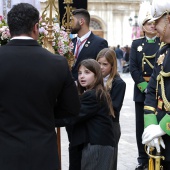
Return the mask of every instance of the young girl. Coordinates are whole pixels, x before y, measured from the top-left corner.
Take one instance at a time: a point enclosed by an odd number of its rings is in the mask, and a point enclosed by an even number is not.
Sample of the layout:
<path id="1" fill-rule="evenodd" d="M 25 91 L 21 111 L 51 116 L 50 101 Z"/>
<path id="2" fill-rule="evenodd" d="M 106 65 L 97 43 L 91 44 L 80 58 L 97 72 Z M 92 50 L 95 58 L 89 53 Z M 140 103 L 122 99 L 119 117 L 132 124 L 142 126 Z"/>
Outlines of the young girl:
<path id="1" fill-rule="evenodd" d="M 95 60 L 91 59 L 86 59 L 88 60 L 83 60 L 80 64 L 78 68 L 78 91 L 80 95 L 81 107 L 79 116 L 77 119 L 73 129 L 72 138 L 71 144 L 77 142 L 77 146 L 83 143 L 82 153 L 81 166 L 81 170 L 113 170 L 113 161 L 115 156 L 115 152 L 114 147 L 115 146 L 114 135 L 113 123 L 112 119 L 114 116 L 111 100 L 109 94 L 105 90 L 103 82 L 103 77 L 100 69 L 100 65 Z"/>
<path id="2" fill-rule="evenodd" d="M 105 48 L 104 49 L 100 51 L 96 59 L 100 65 L 103 77 L 103 79 L 106 89 L 110 94 L 112 101 L 112 105 L 114 110 L 115 116 L 115 117 L 113 120 L 114 124 L 114 128 L 115 138 L 117 146 L 115 149 L 118 151 L 118 144 L 121 133 L 120 130 L 119 118 L 120 112 L 123 102 L 125 93 L 126 85 L 124 81 L 122 80 L 117 71 L 117 62 L 116 55 L 113 49 Z M 114 164 L 114 170 L 117 170 L 117 155 L 116 153 L 116 158 Z"/>

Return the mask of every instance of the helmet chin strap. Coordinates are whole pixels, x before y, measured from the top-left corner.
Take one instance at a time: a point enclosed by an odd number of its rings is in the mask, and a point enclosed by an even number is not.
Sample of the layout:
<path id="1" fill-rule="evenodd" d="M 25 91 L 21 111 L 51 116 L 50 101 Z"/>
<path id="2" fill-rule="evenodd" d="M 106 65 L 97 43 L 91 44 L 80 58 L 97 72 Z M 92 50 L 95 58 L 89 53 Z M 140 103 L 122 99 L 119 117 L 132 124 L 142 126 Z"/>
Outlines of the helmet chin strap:
<path id="1" fill-rule="evenodd" d="M 168 13 L 165 18 L 165 24 L 162 37 L 161 38 L 161 42 L 163 38 L 164 38 L 166 30 L 168 23 Z"/>

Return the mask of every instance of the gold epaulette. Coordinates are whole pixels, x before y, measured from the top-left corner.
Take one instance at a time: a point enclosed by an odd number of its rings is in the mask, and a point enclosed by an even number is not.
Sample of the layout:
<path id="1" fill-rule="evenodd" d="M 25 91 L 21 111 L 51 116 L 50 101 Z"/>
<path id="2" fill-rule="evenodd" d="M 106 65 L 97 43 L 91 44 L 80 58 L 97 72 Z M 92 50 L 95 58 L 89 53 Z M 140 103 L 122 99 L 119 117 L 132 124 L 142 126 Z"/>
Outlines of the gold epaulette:
<path id="1" fill-rule="evenodd" d="M 163 42 L 161 42 L 161 44 L 159 48 L 160 49 L 167 44 Z"/>
<path id="2" fill-rule="evenodd" d="M 157 110 L 153 107 L 149 106 L 144 106 L 144 110 L 149 110 L 155 112 Z"/>

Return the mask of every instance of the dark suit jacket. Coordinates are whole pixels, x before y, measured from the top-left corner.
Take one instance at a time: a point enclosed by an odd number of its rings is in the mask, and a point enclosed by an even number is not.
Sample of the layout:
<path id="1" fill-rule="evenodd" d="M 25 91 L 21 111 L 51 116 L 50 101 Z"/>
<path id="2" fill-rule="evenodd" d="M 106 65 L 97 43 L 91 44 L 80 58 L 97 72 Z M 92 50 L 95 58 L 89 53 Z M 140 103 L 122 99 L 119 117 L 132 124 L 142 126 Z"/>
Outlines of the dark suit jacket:
<path id="1" fill-rule="evenodd" d="M 145 81 L 143 77 L 143 76 L 150 77 L 153 71 L 149 65 L 145 62 L 143 63 L 144 65 L 144 71 L 142 71 L 142 64 L 143 54 L 144 52 L 146 56 L 150 56 L 156 54 L 156 53 L 159 49 L 160 45 L 160 39 L 158 38 L 156 38 L 156 42 L 154 43 L 148 43 L 145 36 L 144 38 L 137 39 L 132 42 L 132 44 L 130 54 L 130 72 L 133 79 L 135 83 L 134 88 L 134 95 L 133 100 L 136 102 L 144 102 L 145 97 L 145 93 L 143 93 L 138 89 L 137 84 L 138 84 Z M 148 59 L 151 63 L 154 66 L 155 58 L 151 58 L 153 59 Z"/>
<path id="2" fill-rule="evenodd" d="M 7 45 L 0 47 L 0 169 L 5 170 L 54 170 L 58 169 L 58 159 L 54 115 L 57 119 L 57 115 L 77 115 L 79 112 L 79 100 L 76 87 L 70 72 L 66 59 L 60 55 L 55 55 L 38 45 L 37 41 L 33 40 L 11 40 Z M 56 108 L 54 113 L 54 107 Z"/>
<path id="3" fill-rule="evenodd" d="M 109 114 L 108 106 L 105 100 L 106 99 L 99 99 L 99 97 L 96 97 L 96 91 L 94 90 L 89 90 L 84 93 L 80 98 L 81 103 L 81 107 L 79 115 L 73 128 L 70 145 L 74 146 L 85 143 L 89 143 L 95 145 L 104 145 L 115 146 L 114 132 L 112 118 Z"/>
<path id="4" fill-rule="evenodd" d="M 101 38 L 97 36 L 92 33 L 91 33 L 83 47 L 79 54 L 78 58 L 75 64 L 74 66 L 73 64 L 72 71 L 73 76 L 77 81 L 78 73 L 77 67 L 82 60 L 90 58 L 95 59 L 96 59 L 97 55 L 99 52 L 100 51 L 104 48 L 108 48 L 108 44 L 106 40 Z M 72 40 L 74 44 L 74 46 L 73 53 L 74 51 L 76 46 L 77 38 L 76 38 L 72 39 Z"/>

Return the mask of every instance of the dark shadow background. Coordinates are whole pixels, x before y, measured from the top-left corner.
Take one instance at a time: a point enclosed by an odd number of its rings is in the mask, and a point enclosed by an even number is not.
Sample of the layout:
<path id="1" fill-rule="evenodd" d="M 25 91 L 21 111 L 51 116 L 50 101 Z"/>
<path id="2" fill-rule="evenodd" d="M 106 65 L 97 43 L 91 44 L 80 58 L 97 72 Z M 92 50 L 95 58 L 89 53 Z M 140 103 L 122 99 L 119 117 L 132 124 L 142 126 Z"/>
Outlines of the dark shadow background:
<path id="1" fill-rule="evenodd" d="M 87 9 L 87 1 L 89 0 L 73 0 L 73 4 L 71 4 L 71 5 L 73 9 L 76 8 L 76 9 L 81 8 Z M 65 7 L 64 9 L 65 5 L 64 3 L 63 5 L 64 0 L 60 0 L 58 1 L 59 5 L 58 3 L 59 7 L 60 17 L 60 24 L 62 24 L 62 19 L 64 15 L 65 11 Z"/>

